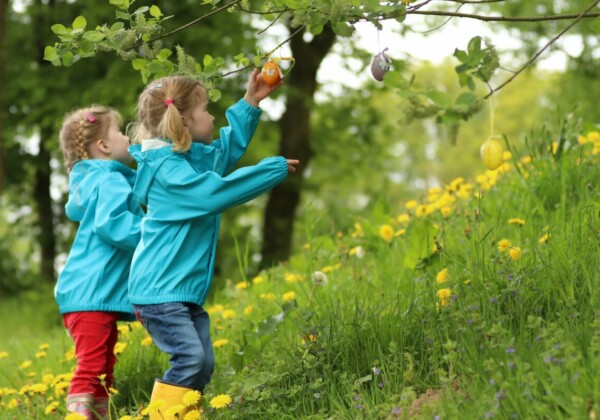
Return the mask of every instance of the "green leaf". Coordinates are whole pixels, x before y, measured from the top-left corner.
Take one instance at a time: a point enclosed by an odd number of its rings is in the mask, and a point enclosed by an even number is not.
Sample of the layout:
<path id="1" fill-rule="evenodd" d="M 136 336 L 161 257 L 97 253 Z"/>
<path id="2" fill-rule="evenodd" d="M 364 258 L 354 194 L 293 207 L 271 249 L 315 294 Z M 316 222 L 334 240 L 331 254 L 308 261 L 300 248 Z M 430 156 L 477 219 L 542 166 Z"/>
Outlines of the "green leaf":
<path id="1" fill-rule="evenodd" d="M 204 67 L 208 66 L 213 61 L 213 57 L 211 55 L 207 54 L 206 54 L 203 59 L 203 63 Z"/>
<path id="2" fill-rule="evenodd" d="M 132 65 L 135 70 L 141 70 L 145 68 L 147 63 L 147 62 L 145 59 L 137 58 L 132 61 Z"/>
<path id="3" fill-rule="evenodd" d="M 74 63 L 73 58 L 74 56 L 72 52 L 68 51 L 61 56 L 62 64 L 66 67 L 70 66 Z"/>
<path id="4" fill-rule="evenodd" d="M 88 31 L 84 33 L 83 38 L 89 41 L 93 42 L 97 42 L 102 40 L 105 38 L 105 34 L 95 31 Z"/>
<path id="5" fill-rule="evenodd" d="M 150 15 L 156 18 L 158 18 L 163 15 L 159 7 L 154 5 L 150 7 Z"/>
<path id="6" fill-rule="evenodd" d="M 259 67 L 261 64 L 262 59 L 261 56 L 257 55 L 255 55 L 252 60 L 254 65 L 257 67 Z"/>
<path id="7" fill-rule="evenodd" d="M 53 62 L 59 59 L 57 52 L 55 48 L 51 46 L 46 46 L 44 50 L 44 60 L 52 62 Z"/>
<path id="8" fill-rule="evenodd" d="M 212 102 L 216 102 L 221 98 L 221 94 L 220 90 L 216 89 L 210 89 L 209 92 L 209 98 Z"/>
<path id="9" fill-rule="evenodd" d="M 131 14 L 127 12 L 117 11 L 116 10 L 115 14 L 117 18 L 125 20 L 130 20 L 131 18 Z"/>
<path id="10" fill-rule="evenodd" d="M 79 16 L 73 21 L 72 26 L 74 30 L 80 29 L 83 30 L 87 26 L 87 22 L 85 18 L 83 16 Z"/>
<path id="11" fill-rule="evenodd" d="M 52 32 L 58 35 L 62 35 L 67 34 L 71 31 L 64 26 L 65 25 L 59 24 L 55 24 L 51 26 L 51 28 Z"/>
<path id="12" fill-rule="evenodd" d="M 111 4 L 119 8 L 126 10 L 129 8 L 129 0 L 110 0 L 110 4 Z"/>
<path id="13" fill-rule="evenodd" d="M 479 53 L 481 50 L 481 42 L 482 40 L 480 36 L 475 36 L 469 41 L 467 49 L 470 55 Z"/>
<path id="14" fill-rule="evenodd" d="M 415 268 L 420 261 L 432 254 L 434 245 L 435 244 L 434 239 L 440 230 L 432 224 L 431 221 L 425 220 L 417 220 L 408 234 L 407 242 L 408 246 L 404 261 L 404 266 L 408 268 Z"/>
<path id="15" fill-rule="evenodd" d="M 445 92 L 439 91 L 429 91 L 425 93 L 425 97 L 426 96 L 432 100 L 435 104 L 443 108 L 449 106 L 451 102 L 451 98 L 449 94 Z"/>
<path id="16" fill-rule="evenodd" d="M 132 15 L 137 15 L 142 14 L 151 9 L 147 6 L 142 6 L 135 10 Z"/>
<path id="17" fill-rule="evenodd" d="M 468 92 L 464 92 L 456 99 L 455 104 L 458 105 L 464 105 L 468 107 L 469 107 L 475 103 L 478 99 L 478 98 L 475 94 Z"/>
<path id="18" fill-rule="evenodd" d="M 334 32 L 339 36 L 344 37 L 350 37 L 352 36 L 354 32 L 354 28 L 346 23 L 347 22 L 337 22 L 333 27 Z"/>
<path id="19" fill-rule="evenodd" d="M 405 78 L 398 72 L 393 70 L 385 74 L 383 82 L 386 87 L 390 87 L 395 88 L 402 90 L 406 90 L 409 86 L 409 82 L 405 80 Z"/>
<path id="20" fill-rule="evenodd" d="M 124 28 L 124 23 L 122 22 L 115 22 L 110 28 L 110 32 L 113 33 L 118 31 Z"/>
<path id="21" fill-rule="evenodd" d="M 172 51 L 168 49 L 161 49 L 159 53 L 157 54 L 156 58 L 160 61 L 165 61 L 172 55 Z"/>

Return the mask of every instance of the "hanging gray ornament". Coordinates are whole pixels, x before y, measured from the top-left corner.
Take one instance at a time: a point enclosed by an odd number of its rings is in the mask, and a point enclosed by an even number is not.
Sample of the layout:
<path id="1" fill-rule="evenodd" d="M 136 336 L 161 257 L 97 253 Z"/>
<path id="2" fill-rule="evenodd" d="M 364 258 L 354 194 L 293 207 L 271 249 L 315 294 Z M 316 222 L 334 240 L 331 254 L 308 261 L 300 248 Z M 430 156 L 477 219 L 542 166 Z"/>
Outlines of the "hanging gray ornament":
<path id="1" fill-rule="evenodd" d="M 373 57 L 371 64 L 371 73 L 375 80 L 379 81 L 383 81 L 383 76 L 384 78 L 385 73 L 389 71 L 391 67 L 391 59 L 384 53 L 389 49 L 386 48 L 378 54 Z"/>

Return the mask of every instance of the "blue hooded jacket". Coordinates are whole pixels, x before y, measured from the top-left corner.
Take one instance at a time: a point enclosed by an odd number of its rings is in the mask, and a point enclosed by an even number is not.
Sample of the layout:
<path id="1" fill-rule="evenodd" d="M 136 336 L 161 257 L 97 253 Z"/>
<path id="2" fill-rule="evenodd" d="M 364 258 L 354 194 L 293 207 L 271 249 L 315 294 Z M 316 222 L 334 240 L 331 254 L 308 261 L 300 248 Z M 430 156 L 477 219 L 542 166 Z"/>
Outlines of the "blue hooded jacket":
<path id="1" fill-rule="evenodd" d="M 138 173 L 133 192 L 141 202 L 147 205 L 147 212 L 142 222 L 142 236 L 134 254 L 129 281 L 129 299 L 134 304 L 157 304 L 171 302 L 187 302 L 203 305 L 211 286 L 220 224 L 220 213 L 227 209 L 246 202 L 268 191 L 283 181 L 287 176 L 287 160 L 281 156 L 263 159 L 259 164 L 239 169 L 225 176 L 243 155 L 255 131 L 262 111 L 242 100 L 225 111 L 229 126 L 220 130 L 220 138 L 209 145 L 194 142 L 187 153 L 175 153 L 169 140 L 157 139 L 144 140 L 141 145 L 133 145 L 128 149 L 138 163 Z"/>
<path id="2" fill-rule="evenodd" d="M 123 318 L 132 319 L 133 310 L 127 296 L 127 283 L 132 256 L 140 237 L 140 228 L 142 212 L 139 202 L 133 195 L 132 189 L 135 179 L 135 171 L 119 162 L 112 160 L 89 160 L 78 161 L 73 167 L 69 176 L 69 197 L 65 208 L 67 217 L 73 221 L 80 223 L 65 265 L 59 276 L 55 289 L 55 296 L 61 314 L 82 311 L 97 311 L 120 312 L 130 315 Z"/>

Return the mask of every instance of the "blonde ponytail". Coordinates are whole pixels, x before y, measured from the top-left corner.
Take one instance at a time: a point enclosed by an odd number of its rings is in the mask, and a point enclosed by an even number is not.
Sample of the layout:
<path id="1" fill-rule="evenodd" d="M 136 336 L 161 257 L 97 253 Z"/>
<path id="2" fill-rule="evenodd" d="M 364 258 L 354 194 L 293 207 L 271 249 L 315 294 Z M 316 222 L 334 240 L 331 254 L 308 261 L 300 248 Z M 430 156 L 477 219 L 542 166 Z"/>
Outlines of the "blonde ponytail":
<path id="1" fill-rule="evenodd" d="M 183 76 L 173 76 L 159 79 L 149 84 L 139 97 L 137 110 L 139 122 L 131 133 L 134 142 L 138 143 L 147 138 L 162 138 L 172 140 L 174 151 L 184 153 L 190 149 L 192 142 L 191 134 L 184 120 L 184 114 L 190 113 L 197 104 L 197 98 L 198 92 L 206 98 L 206 90 L 201 83 L 191 78 Z"/>

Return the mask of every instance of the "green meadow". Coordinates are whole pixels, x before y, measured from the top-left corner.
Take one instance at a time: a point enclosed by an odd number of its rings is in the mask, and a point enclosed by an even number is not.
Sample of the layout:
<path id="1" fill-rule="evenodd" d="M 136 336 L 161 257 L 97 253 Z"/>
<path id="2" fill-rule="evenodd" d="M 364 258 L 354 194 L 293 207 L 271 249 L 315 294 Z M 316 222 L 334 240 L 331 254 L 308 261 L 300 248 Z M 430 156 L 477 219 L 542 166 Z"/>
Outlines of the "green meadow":
<path id="1" fill-rule="evenodd" d="M 457 419 L 497 418 L 502 419 L 596 418 L 600 400 L 600 176 L 600 133 L 594 132 L 527 140 L 525 148 L 505 153 L 505 164 L 497 171 L 482 171 L 475 179 L 456 179 L 444 186 L 432 188 L 393 207 L 379 206 L 368 216 L 357 217 L 352 230 L 316 236 L 315 225 L 329 216 L 308 209 L 304 226 L 307 242 L 288 262 L 253 276 L 246 276 L 249 257 L 245 244 L 236 242 L 240 274 L 218 289 L 207 306 L 210 313 L 217 365 L 213 380 L 202 397 L 202 419 Z M 64 399 L 74 362 L 72 343 L 61 326 L 50 291 L 41 298 L 38 294 L 4 302 L 0 308 L 0 419 L 65 418 Z M 121 324 L 115 387 L 111 391 L 111 419 L 147 418 L 152 383 L 169 364 L 138 323 Z"/>

